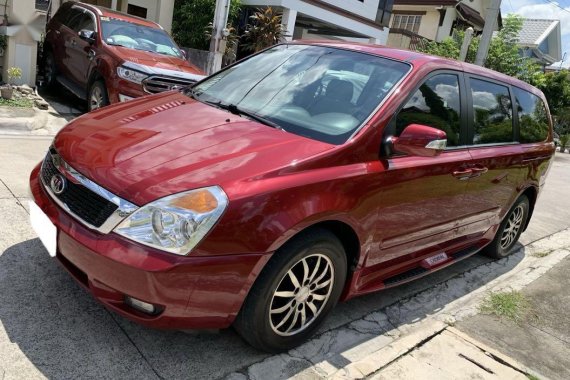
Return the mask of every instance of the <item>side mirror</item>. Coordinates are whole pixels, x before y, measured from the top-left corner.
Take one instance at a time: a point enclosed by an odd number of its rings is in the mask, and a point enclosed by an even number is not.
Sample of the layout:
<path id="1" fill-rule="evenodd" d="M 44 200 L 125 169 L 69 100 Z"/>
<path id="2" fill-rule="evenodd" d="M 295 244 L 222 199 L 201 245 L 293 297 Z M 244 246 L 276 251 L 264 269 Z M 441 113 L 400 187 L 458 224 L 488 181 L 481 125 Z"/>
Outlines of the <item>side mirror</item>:
<path id="1" fill-rule="evenodd" d="M 81 39 L 91 44 L 94 44 L 95 42 L 95 36 L 96 36 L 95 32 L 90 30 L 85 29 L 81 29 L 78 34 Z"/>
<path id="2" fill-rule="evenodd" d="M 182 49 L 179 49 L 180 53 L 181 52 L 183 59 L 188 60 L 188 55 L 186 51 Z"/>
<path id="3" fill-rule="evenodd" d="M 393 137 L 391 141 L 393 145 L 393 150 L 398 153 L 402 153 L 415 156 L 432 157 L 439 155 L 446 148 L 447 140 L 446 133 L 438 129 L 423 125 L 417 124 L 411 124 L 403 130 L 399 137 Z"/>

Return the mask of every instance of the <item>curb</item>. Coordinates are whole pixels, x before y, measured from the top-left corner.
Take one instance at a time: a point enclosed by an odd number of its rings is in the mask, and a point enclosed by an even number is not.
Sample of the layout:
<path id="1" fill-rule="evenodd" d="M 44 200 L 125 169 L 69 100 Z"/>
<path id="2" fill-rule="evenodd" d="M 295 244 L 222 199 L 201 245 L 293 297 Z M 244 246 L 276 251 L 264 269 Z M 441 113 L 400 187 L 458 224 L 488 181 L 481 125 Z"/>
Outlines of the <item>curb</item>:
<path id="1" fill-rule="evenodd" d="M 372 376 L 445 332 L 451 333 L 466 344 L 476 347 L 499 364 L 523 375 L 529 375 L 546 378 L 517 361 L 490 348 L 452 327 L 456 321 L 477 314 L 479 305 L 489 292 L 508 289 L 520 290 L 541 276 L 570 254 L 570 228 L 544 238 L 522 247 L 507 258 L 484 263 L 429 288 L 414 294 L 335 329 L 324 332 L 297 348 L 283 354 L 272 356 L 227 375 L 225 379 L 257 379 L 274 378 L 315 379 L 320 378 L 335 379 L 360 379 Z"/>

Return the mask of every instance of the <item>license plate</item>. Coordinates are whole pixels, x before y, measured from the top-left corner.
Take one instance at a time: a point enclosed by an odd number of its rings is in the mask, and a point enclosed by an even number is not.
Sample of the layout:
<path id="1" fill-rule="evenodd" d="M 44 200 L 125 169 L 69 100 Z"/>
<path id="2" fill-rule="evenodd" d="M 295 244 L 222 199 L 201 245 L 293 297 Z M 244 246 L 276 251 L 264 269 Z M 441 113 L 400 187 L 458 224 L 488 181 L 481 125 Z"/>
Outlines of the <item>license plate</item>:
<path id="1" fill-rule="evenodd" d="M 445 252 L 443 252 L 436 255 L 425 259 L 425 261 L 430 267 L 436 265 L 445 261 L 449 258 L 448 257 Z"/>
<path id="2" fill-rule="evenodd" d="M 30 219 L 32 227 L 45 247 L 51 257 L 56 257 L 57 241 L 57 229 L 46 214 L 34 202 L 29 201 Z"/>

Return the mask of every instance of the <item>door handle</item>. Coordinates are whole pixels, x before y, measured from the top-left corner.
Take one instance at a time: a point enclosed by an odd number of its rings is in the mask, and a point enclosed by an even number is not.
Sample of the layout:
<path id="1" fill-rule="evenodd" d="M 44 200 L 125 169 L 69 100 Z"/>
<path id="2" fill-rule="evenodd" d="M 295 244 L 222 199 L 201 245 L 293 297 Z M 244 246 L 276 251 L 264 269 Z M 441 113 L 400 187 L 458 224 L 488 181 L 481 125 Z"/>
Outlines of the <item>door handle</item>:
<path id="1" fill-rule="evenodd" d="M 478 177 L 488 172 L 488 167 L 476 166 L 472 168 L 471 169 L 473 173 L 472 177 Z"/>
<path id="2" fill-rule="evenodd" d="M 73 38 L 71 42 L 72 46 L 76 46 L 77 42 L 75 38 Z"/>
<path id="3" fill-rule="evenodd" d="M 452 174 L 454 177 L 460 180 L 466 180 L 470 178 L 473 174 L 473 170 L 471 169 L 458 169 L 460 170 L 453 171 Z"/>

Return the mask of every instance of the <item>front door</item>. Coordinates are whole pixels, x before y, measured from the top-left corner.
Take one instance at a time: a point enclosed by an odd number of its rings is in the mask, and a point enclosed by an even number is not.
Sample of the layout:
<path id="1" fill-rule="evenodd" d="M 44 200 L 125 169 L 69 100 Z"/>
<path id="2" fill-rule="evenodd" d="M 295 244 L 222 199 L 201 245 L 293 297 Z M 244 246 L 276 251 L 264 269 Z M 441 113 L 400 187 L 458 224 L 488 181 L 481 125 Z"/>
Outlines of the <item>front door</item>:
<path id="1" fill-rule="evenodd" d="M 85 89 L 87 88 L 87 83 L 91 65 L 94 57 L 94 52 L 90 43 L 79 38 L 79 31 L 83 30 L 96 31 L 95 16 L 88 11 L 85 11 L 78 17 L 72 21 L 69 25 L 73 32 L 69 34 L 66 39 L 66 49 L 68 61 L 68 66 L 70 79 L 74 81 L 78 85 Z"/>
<path id="2" fill-rule="evenodd" d="M 457 228 L 461 222 L 470 212 L 470 207 L 464 200 L 469 174 L 464 167 L 470 160 L 468 148 L 464 146 L 465 116 L 461 110 L 465 100 L 465 95 L 461 85 L 463 79 L 462 73 L 450 71 L 432 73 L 407 101 L 388 128 L 392 130 L 390 134 L 397 136 L 410 124 L 421 124 L 446 131 L 448 147 L 443 153 L 436 157 L 423 157 L 399 155 L 395 154 L 387 158 L 385 164 L 388 168 L 377 181 L 381 194 L 377 230 L 375 238 L 379 249 L 369 255 L 366 266 L 370 267 L 387 266 L 386 262 L 390 261 L 390 266 L 413 261 L 422 255 L 445 250 L 449 242 L 457 238 Z"/>

